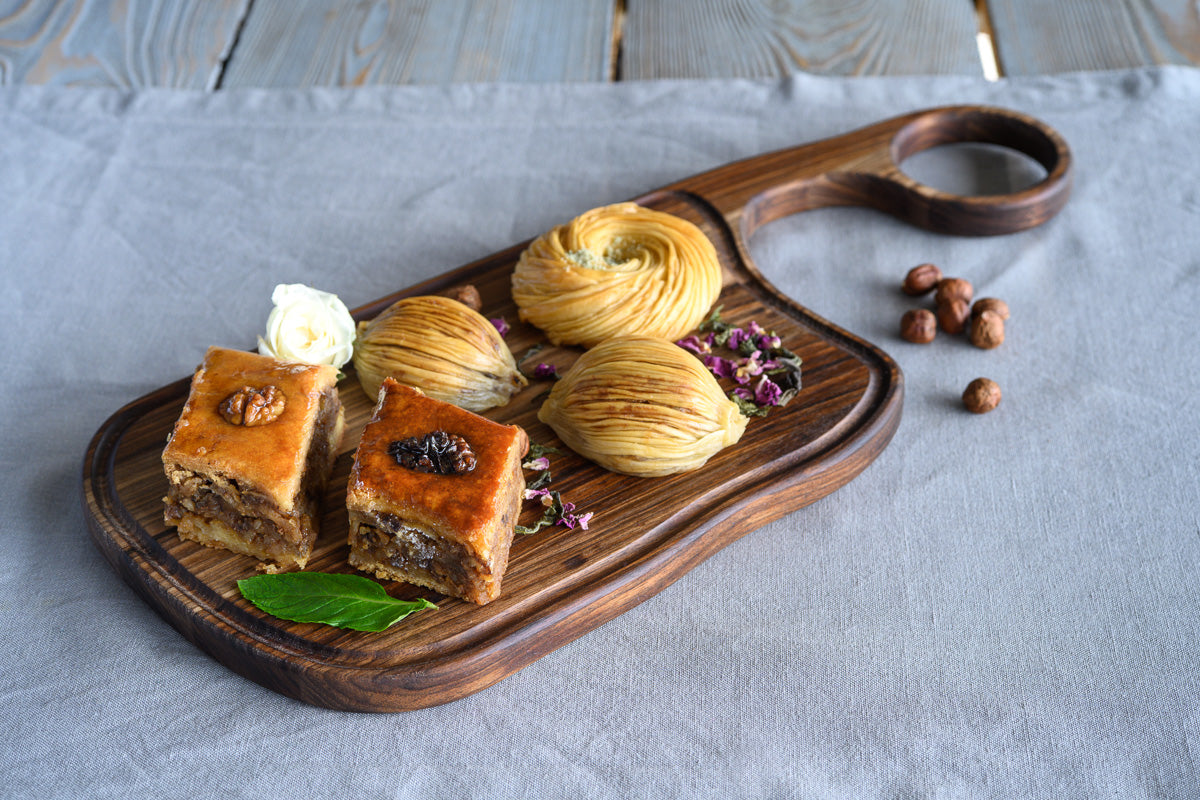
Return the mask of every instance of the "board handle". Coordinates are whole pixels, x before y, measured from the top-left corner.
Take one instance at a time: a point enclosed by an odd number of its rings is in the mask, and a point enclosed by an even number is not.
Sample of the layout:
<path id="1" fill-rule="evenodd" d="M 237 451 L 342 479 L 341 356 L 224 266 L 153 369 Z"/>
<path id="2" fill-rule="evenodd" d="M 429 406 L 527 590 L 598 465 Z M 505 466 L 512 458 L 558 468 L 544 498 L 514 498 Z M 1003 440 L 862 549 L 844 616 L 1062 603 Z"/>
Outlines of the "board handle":
<path id="1" fill-rule="evenodd" d="M 739 161 L 682 181 L 669 188 L 698 195 L 726 216 L 745 241 L 761 226 L 789 214 L 830 206 L 864 206 L 884 211 L 919 227 L 941 233 L 964 235 L 994 235 L 1014 232 L 1037 226 L 1054 216 L 1068 200 L 1071 187 L 1071 153 L 1064 139 L 1051 127 L 1033 117 L 1002 108 L 974 105 L 932 108 L 893 118 L 840 136 Z M 899 168 L 908 157 L 935 146 L 967 142 L 994 144 L 1014 149 L 1036 160 L 1048 173 L 1036 184 L 1009 194 L 971 196 L 948 193 L 912 179 Z"/>

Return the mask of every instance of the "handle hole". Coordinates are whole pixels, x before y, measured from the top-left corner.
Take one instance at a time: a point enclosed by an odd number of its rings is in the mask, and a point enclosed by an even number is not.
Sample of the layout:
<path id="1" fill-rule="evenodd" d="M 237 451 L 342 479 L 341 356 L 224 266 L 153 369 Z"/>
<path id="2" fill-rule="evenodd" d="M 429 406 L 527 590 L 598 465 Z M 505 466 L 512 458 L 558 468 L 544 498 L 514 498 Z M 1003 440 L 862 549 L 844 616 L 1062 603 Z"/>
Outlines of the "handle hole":
<path id="1" fill-rule="evenodd" d="M 1045 167 L 1034 158 L 1018 150 L 995 144 L 975 142 L 955 142 L 930 147 L 903 160 L 899 165 L 901 171 L 914 180 L 946 193 L 962 196 L 988 196 L 1012 194 L 1033 186 L 1046 178 L 1048 173 Z"/>

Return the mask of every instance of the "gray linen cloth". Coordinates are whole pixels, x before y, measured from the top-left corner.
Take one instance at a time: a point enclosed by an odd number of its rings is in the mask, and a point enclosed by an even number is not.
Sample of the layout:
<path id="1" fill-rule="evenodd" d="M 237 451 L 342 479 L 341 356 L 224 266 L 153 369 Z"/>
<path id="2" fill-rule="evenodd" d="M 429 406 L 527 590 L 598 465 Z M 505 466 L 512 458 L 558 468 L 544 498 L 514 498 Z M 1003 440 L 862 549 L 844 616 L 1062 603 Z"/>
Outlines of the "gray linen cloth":
<path id="1" fill-rule="evenodd" d="M 4 315 L 0 520 L 0 795 L 16 797 L 731 797 L 1182 798 L 1200 795 L 1200 504 L 1197 500 L 1200 398 L 1200 71 L 1170 69 L 987 82 L 962 78 L 828 79 L 796 75 L 788 80 L 202 93 L 21 88 L 0 90 L 0 268 Z M 962 101 L 1000 104 L 1041 117 L 1063 133 L 1077 157 L 1075 196 L 1048 226 L 1001 238 L 938 237 L 869 210 L 821 210 L 773 223 L 750 246 L 767 278 L 807 307 L 890 351 L 906 373 L 907 398 L 900 430 L 881 457 L 844 489 L 731 545 L 655 598 L 485 691 L 442 707 L 402 714 L 349 714 L 310 707 L 247 682 L 191 645 L 137 598 L 91 545 L 79 501 L 81 460 L 90 435 L 122 404 L 189 373 L 209 343 L 252 348 L 278 282 L 302 282 L 339 294 L 351 308 L 537 234 L 577 213 L 745 156 L 823 138 L 911 109 Z M 994 352 L 947 340 L 925 348 L 900 341 L 896 322 L 912 302 L 897 291 L 905 270 L 929 260 L 1012 306 L 1007 342 Z M 910 166 L 959 188 L 1023 179 L 1021 161 L 945 150 Z M 961 389 L 977 375 L 994 377 L 1006 392 L 999 410 L 982 417 L 961 411 Z"/>

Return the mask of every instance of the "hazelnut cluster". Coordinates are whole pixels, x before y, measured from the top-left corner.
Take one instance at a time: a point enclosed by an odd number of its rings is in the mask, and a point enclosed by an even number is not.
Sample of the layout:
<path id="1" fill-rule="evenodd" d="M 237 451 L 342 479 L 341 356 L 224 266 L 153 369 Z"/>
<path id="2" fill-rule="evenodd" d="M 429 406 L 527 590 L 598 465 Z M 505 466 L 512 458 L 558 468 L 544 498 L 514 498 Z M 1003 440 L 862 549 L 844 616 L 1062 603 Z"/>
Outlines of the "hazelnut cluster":
<path id="1" fill-rule="evenodd" d="M 992 349 L 999 346 L 1005 339 L 1005 324 L 1011 314 L 1004 300 L 988 297 L 973 301 L 974 289 L 970 282 L 959 277 L 945 277 L 939 267 L 931 263 L 924 263 L 910 269 L 906 275 L 901 287 L 905 294 L 916 298 L 933 292 L 934 310 L 923 308 L 909 310 L 901 317 L 900 334 L 905 341 L 921 344 L 932 342 L 939 330 L 951 335 L 966 334 L 969 341 L 979 349 Z M 963 396 L 964 405 L 973 412 L 984 413 L 995 408 L 1000 399 L 999 386 L 985 377 L 972 382 Z"/>

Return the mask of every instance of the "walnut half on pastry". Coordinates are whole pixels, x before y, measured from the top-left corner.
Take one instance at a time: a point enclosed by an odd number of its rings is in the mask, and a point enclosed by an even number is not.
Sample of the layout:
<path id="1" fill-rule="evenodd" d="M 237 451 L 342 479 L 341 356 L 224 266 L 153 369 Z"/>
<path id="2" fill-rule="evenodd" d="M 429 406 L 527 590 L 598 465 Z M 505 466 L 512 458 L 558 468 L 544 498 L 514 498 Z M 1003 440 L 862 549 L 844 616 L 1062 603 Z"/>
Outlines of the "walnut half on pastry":
<path id="1" fill-rule="evenodd" d="M 521 427 L 501 424 L 432 398 L 390 379 L 384 379 L 373 414 L 362 435 L 348 482 L 346 504 L 349 517 L 349 564 L 380 578 L 405 581 L 481 605 L 498 598 L 525 486 L 521 461 L 528 448 L 528 438 Z"/>
<path id="2" fill-rule="evenodd" d="M 645 335 L 676 340 L 700 324 L 721 292 L 722 271 L 715 247 L 696 225 L 679 217 L 630 203 L 622 203 L 593 209 L 535 239 L 521 255 L 512 277 L 512 295 L 522 320 L 542 330 L 553 344 L 591 346 L 618 335 Z"/>

